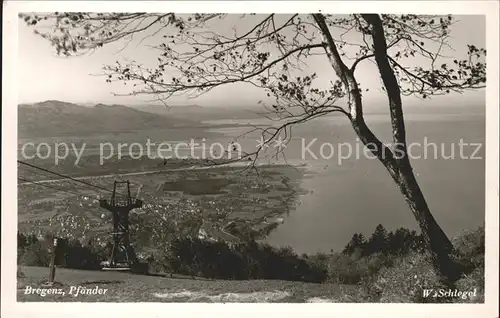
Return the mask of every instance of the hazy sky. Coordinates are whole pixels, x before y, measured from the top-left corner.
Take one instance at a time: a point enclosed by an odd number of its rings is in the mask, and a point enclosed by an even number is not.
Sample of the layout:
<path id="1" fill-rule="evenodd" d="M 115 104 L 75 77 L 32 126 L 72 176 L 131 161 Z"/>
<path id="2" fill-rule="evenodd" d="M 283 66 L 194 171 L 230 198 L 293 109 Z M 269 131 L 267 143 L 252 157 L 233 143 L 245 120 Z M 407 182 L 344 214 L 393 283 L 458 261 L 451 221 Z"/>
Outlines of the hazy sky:
<path id="1" fill-rule="evenodd" d="M 155 61 L 159 52 L 142 45 L 138 45 L 138 40 L 134 41 L 122 51 L 118 52 L 126 42 L 113 43 L 89 55 L 68 58 L 58 57 L 50 43 L 33 33 L 33 29 L 26 26 L 24 22 L 19 20 L 19 73 L 20 87 L 19 98 L 21 103 L 33 102 L 54 99 L 78 103 L 109 103 L 130 104 L 141 103 L 141 98 L 148 99 L 148 97 L 115 97 L 110 92 L 125 93 L 131 88 L 120 83 L 107 84 L 104 77 L 90 75 L 101 73 L 102 66 L 106 64 L 112 64 L 124 57 L 134 59 L 140 62 Z M 256 102 L 261 92 L 247 85 L 228 85 L 215 90 L 197 101 L 189 101 L 175 100 L 177 104 L 222 105 L 235 104 L 247 106 Z M 467 44 L 473 44 L 479 47 L 485 47 L 485 20 L 483 16 L 459 16 L 457 24 L 453 26 L 451 44 L 457 51 L 456 57 L 464 58 L 463 51 Z M 377 69 L 370 62 L 363 62 L 356 74 L 363 87 L 371 88 L 373 90 L 363 96 L 383 102 L 385 97 L 379 93 L 380 82 Z M 320 78 L 328 80 L 336 80 L 334 73 L 325 56 L 320 56 L 312 59 L 309 63 L 309 69 L 317 72 Z M 458 96 L 448 96 L 446 101 L 466 102 L 473 101 L 484 102 L 484 91 Z M 236 16 L 216 28 L 228 28 L 227 23 L 238 20 Z M 239 29 L 244 30 L 249 28 L 249 23 L 238 24 Z M 145 42 L 150 44 L 158 43 L 158 38 L 153 38 Z M 433 101 L 440 104 L 444 99 L 438 98 Z M 413 101 L 407 101 L 410 105 Z"/>

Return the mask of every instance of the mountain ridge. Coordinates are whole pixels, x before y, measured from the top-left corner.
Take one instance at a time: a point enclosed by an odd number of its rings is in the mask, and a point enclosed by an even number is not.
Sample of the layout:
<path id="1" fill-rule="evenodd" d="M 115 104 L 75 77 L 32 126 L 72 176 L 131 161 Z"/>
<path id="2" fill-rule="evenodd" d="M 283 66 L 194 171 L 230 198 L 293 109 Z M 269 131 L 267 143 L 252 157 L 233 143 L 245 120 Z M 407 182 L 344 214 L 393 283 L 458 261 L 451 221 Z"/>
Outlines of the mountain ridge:
<path id="1" fill-rule="evenodd" d="M 141 130 L 155 128 L 168 128 L 191 127 L 200 125 L 199 121 L 177 118 L 172 118 L 168 116 L 144 111 L 134 108 L 116 104 L 110 105 L 99 103 L 91 107 L 83 106 L 73 103 L 55 100 L 48 100 L 42 102 L 18 105 L 18 129 L 19 137 L 46 136 L 55 136 L 71 134 L 77 134 L 100 133 L 133 130 Z"/>

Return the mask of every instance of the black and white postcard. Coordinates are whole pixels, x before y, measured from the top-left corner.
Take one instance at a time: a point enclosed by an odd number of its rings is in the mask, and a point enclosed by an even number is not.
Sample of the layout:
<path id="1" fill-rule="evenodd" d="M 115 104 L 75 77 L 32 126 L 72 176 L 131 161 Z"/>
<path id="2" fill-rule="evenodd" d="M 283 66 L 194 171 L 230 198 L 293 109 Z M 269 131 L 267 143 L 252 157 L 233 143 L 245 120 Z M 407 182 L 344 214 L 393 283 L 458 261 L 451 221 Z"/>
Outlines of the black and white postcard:
<path id="1" fill-rule="evenodd" d="M 86 1 L 5 1 L 4 6 L 2 133 L 2 315 L 6 317 L 115 315 L 176 317 L 281 315 L 358 317 L 367 312 L 381 317 L 442 315 L 498 317 L 498 2 L 492 1 L 195 1 Z"/>

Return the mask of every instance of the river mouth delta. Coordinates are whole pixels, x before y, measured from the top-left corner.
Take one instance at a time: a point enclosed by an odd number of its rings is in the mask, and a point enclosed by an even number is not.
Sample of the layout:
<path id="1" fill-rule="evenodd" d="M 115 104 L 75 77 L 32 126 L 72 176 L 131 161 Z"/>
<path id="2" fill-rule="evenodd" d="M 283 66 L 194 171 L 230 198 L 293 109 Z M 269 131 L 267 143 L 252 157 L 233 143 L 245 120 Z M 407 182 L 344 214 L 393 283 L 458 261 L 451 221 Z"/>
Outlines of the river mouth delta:
<path id="1" fill-rule="evenodd" d="M 205 162 L 194 160 L 175 160 L 164 166 L 163 160 L 143 158 L 139 160 L 109 160 L 104 167 L 95 163 L 99 160 L 98 155 L 86 156 L 84 161 L 70 176 L 105 189 L 112 189 L 114 181 L 130 181 L 132 195 L 145 203 L 142 208 L 134 209 L 131 214 L 132 234 L 138 253 L 153 253 L 157 240 L 180 235 L 200 236 L 234 242 L 265 239 L 269 233 L 283 222 L 283 217 L 293 209 L 301 192 L 300 181 L 304 175 L 303 168 L 286 165 L 264 165 L 252 169 L 242 166 L 210 166 Z M 22 181 L 18 188 L 18 230 L 23 233 L 43 234 L 52 233 L 57 236 L 86 241 L 92 239 L 103 245 L 109 240 L 112 227 L 111 216 L 107 210 L 99 207 L 99 199 L 107 199 L 111 193 L 101 192 L 69 179 L 59 179 L 55 176 L 42 181 L 48 188 Z M 19 173 L 28 180 L 39 180 L 32 170 L 22 169 Z M 62 174 L 66 166 L 62 164 L 58 168 Z M 37 165 L 43 167 L 42 160 L 35 160 Z"/>

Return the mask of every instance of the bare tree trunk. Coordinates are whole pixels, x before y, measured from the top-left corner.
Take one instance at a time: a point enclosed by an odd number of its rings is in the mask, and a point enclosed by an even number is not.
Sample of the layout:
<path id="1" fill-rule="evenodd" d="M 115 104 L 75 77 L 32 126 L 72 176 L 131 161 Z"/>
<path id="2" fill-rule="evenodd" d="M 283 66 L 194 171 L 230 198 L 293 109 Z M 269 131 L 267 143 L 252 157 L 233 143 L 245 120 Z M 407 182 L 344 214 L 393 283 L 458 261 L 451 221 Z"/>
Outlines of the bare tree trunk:
<path id="1" fill-rule="evenodd" d="M 458 267 L 452 259 L 453 246 L 444 232 L 437 223 L 431 213 L 421 190 L 415 178 L 408 156 L 406 141 L 404 120 L 399 85 L 387 57 L 387 47 L 382 23 L 378 15 L 370 14 L 362 14 L 364 20 L 372 26 L 372 34 L 375 59 L 389 99 L 389 103 L 394 145 L 399 157 L 379 140 L 366 125 L 363 115 L 361 94 L 352 70 L 347 67 L 342 60 L 324 18 L 323 14 L 312 14 L 324 37 L 326 53 L 333 68 L 342 81 L 349 94 L 349 112 L 352 125 L 359 138 L 377 157 L 383 164 L 401 191 L 412 212 L 418 223 L 425 241 L 429 249 L 434 267 L 445 280 L 451 282 L 457 279 L 460 274 Z"/>
<path id="2" fill-rule="evenodd" d="M 381 19 L 377 14 L 364 14 L 363 17 L 372 27 L 371 34 L 372 35 L 375 58 L 379 71 L 388 95 L 393 135 L 393 140 L 396 148 L 401 155 L 397 160 L 399 174 L 397 183 L 405 199 L 409 205 L 420 227 L 423 236 L 426 243 L 429 248 L 432 260 L 434 265 L 439 272 L 450 281 L 456 280 L 460 274 L 457 265 L 452 259 L 453 246 L 449 239 L 433 217 L 421 190 L 416 180 L 408 155 L 406 143 L 406 133 L 402 105 L 400 88 L 387 56 L 387 46 Z"/>
<path id="3" fill-rule="evenodd" d="M 393 160 L 380 160 L 384 165 L 395 182 L 398 186 L 420 227 L 422 235 L 427 246 L 428 246 L 434 267 L 438 270 L 440 275 L 444 276 L 445 280 L 453 281 L 459 278 L 460 272 L 457 266 L 452 260 L 451 255 L 453 252 L 453 247 L 450 241 L 444 232 L 438 224 L 431 213 L 423 194 L 417 182 L 410 164 L 403 166 L 399 163 Z M 366 145 L 371 143 L 371 133 L 364 123 L 359 123 L 353 120 L 352 124 L 354 129 L 361 140 Z"/>
<path id="4" fill-rule="evenodd" d="M 430 251 L 430 255 L 434 266 L 447 281 L 452 282 L 458 279 L 461 275 L 461 271 L 458 264 L 454 261 L 452 257 L 454 249 L 452 244 L 444 232 L 438 224 L 431 213 L 421 190 L 416 180 L 413 172 L 411 166 L 400 167 L 400 178 L 399 187 L 414 216 L 419 224 L 424 240 Z"/>

